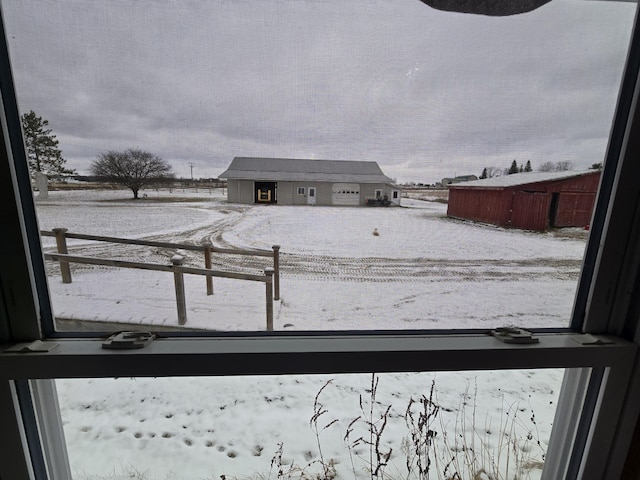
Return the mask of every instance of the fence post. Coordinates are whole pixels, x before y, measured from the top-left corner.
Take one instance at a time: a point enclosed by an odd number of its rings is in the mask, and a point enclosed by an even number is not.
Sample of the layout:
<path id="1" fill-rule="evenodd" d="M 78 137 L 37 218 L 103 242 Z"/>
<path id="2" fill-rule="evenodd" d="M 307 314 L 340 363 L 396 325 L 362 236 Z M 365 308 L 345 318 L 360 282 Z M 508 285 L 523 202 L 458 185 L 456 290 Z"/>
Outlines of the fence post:
<path id="1" fill-rule="evenodd" d="M 61 254 L 67 254 L 68 252 L 65 233 L 69 230 L 66 228 L 55 228 L 51 231 L 53 231 L 55 235 L 57 248 L 57 252 Z M 61 273 L 63 283 L 72 283 L 72 280 L 69 263 L 69 262 L 60 258 L 59 262 Z"/>
<path id="2" fill-rule="evenodd" d="M 266 267 L 264 271 L 266 277 L 266 306 L 267 322 L 266 327 L 267 331 L 273 331 L 273 293 L 272 289 L 274 269 L 270 267 Z"/>
<path id="3" fill-rule="evenodd" d="M 176 295 L 178 318 L 179 325 L 184 325 L 187 319 L 186 314 L 186 302 L 184 282 L 184 274 L 177 268 L 183 264 L 184 257 L 179 255 L 175 255 L 170 259 L 174 267 L 174 279 Z"/>
<path id="4" fill-rule="evenodd" d="M 273 270 L 274 268 L 274 300 L 280 300 L 280 276 L 279 259 L 279 255 L 280 245 L 272 245 L 273 251 L 274 265 Z"/>
<path id="5" fill-rule="evenodd" d="M 204 253 L 205 267 L 207 269 L 211 269 L 212 267 L 211 255 L 213 246 L 212 242 L 208 240 L 202 241 L 202 245 L 204 249 Z M 214 291 L 213 290 L 213 277 L 207 274 L 206 279 L 207 295 L 213 295 Z"/>

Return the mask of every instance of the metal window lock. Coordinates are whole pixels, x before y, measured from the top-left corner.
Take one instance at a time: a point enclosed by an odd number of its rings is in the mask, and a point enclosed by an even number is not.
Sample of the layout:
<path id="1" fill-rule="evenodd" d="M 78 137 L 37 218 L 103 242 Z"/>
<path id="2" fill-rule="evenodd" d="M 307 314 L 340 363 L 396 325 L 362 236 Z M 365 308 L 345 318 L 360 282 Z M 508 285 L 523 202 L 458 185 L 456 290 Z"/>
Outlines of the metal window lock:
<path id="1" fill-rule="evenodd" d="M 531 344 L 538 343 L 539 339 L 530 332 L 526 330 L 516 327 L 502 327 L 491 331 L 491 335 L 504 343 L 525 344 Z"/>
<path id="2" fill-rule="evenodd" d="M 153 341 L 156 336 L 152 333 L 148 332 L 128 331 L 119 332 L 112 335 L 102 342 L 102 348 L 107 349 L 134 349 L 143 348 Z"/>

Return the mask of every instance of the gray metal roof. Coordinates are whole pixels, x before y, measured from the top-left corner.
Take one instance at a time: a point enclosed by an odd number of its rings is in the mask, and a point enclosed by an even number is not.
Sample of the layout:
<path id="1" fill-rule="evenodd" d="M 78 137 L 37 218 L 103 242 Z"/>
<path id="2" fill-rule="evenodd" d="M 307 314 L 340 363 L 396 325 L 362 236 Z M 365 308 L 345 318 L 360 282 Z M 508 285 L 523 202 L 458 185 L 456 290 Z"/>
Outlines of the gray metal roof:
<path id="1" fill-rule="evenodd" d="M 249 157 L 235 157 L 226 171 L 219 175 L 220 178 L 271 181 L 301 181 L 371 183 L 393 183 L 392 179 L 384 175 L 377 163 L 372 161 L 351 161 L 272 158 Z"/>
<path id="2" fill-rule="evenodd" d="M 573 171 L 551 172 L 525 172 L 516 174 L 506 175 L 479 180 L 463 182 L 449 185 L 449 189 L 484 188 L 504 188 L 543 182 L 549 181 L 562 180 L 600 172 L 596 170 L 588 170 L 586 171 Z"/>

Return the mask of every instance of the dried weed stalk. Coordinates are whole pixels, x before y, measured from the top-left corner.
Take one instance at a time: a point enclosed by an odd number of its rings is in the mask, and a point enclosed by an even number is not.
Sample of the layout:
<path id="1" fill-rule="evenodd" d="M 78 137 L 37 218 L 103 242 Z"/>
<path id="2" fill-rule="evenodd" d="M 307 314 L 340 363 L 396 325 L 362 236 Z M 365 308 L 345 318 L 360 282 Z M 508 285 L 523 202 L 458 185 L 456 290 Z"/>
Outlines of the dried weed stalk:
<path id="1" fill-rule="evenodd" d="M 435 380 L 433 380 L 428 398 L 423 394 L 418 401 L 410 399 L 405 412 L 405 422 L 409 432 L 409 436 L 405 439 L 404 448 L 406 456 L 407 477 L 411 477 L 416 468 L 416 472 L 419 479 L 428 480 L 431 463 L 431 457 L 437 433 L 432 427 L 441 408 L 434 401 Z M 420 408 L 417 412 L 417 418 L 414 409 L 416 407 Z"/>

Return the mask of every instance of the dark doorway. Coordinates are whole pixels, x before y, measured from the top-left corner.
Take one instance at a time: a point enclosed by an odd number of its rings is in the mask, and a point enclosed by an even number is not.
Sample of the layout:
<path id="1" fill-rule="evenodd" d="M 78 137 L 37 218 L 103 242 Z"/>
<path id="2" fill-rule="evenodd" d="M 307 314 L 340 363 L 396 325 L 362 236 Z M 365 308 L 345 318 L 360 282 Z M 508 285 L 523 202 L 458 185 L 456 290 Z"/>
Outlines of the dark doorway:
<path id="1" fill-rule="evenodd" d="M 549 223 L 549 227 L 555 227 L 558 210 L 559 198 L 560 193 L 556 192 L 552 194 L 551 201 L 550 203 L 548 219 Z"/>
<path id="2" fill-rule="evenodd" d="M 277 203 L 277 182 L 255 182 L 254 186 L 255 190 L 254 194 L 255 196 L 255 203 Z"/>

